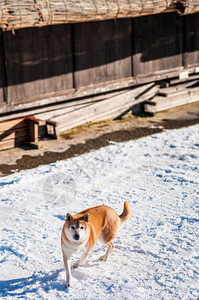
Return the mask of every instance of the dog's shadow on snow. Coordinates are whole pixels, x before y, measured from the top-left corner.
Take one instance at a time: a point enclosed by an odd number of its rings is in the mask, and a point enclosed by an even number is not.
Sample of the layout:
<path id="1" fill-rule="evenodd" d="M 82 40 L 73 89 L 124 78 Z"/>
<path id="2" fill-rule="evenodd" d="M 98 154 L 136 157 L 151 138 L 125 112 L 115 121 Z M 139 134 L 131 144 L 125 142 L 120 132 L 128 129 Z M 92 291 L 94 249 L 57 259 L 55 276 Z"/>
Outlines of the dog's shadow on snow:
<path id="1" fill-rule="evenodd" d="M 67 293 L 70 291 L 69 290 L 65 288 L 65 278 L 60 280 L 60 278 L 58 279 L 59 275 L 61 272 L 65 272 L 64 268 L 61 268 L 54 271 L 47 273 L 41 271 L 39 274 L 33 274 L 32 276 L 19 278 L 11 280 L 0 281 L 0 297 L 17 296 L 24 296 L 33 293 L 37 293 L 38 289 L 42 289 L 46 292 L 53 290 L 62 291 Z M 85 274 L 80 271 L 78 270 L 80 269 L 73 269 L 72 267 L 72 277 L 78 280 L 84 280 L 85 278 Z M 87 264 L 86 267 L 90 267 L 94 265 Z"/>
<path id="2" fill-rule="evenodd" d="M 63 267 L 54 271 L 49 272 L 49 273 L 41 271 L 37 274 L 33 274 L 32 276 L 19 278 L 11 280 L 0 281 L 0 297 L 4 297 L 13 296 L 11 297 L 24 296 L 33 293 L 37 293 L 39 289 L 43 289 L 46 293 L 51 290 L 63 291 L 67 293 L 70 291 L 65 288 L 65 279 L 58 278 L 61 272 L 65 272 Z M 72 269 L 72 277 L 79 281 L 80 280 L 84 280 L 86 275 L 78 269 Z M 88 262 L 84 265 L 84 268 L 96 267 L 103 263 L 98 260 L 92 260 L 92 263 Z M 148 254 L 144 250 L 138 249 L 134 249 L 130 251 L 144 254 Z M 121 249 L 122 247 L 117 245 L 116 248 Z"/>
<path id="3" fill-rule="evenodd" d="M 65 275 L 63 279 L 58 278 L 61 272 L 65 272 L 64 268 L 61 268 L 54 271 L 49 272 L 49 273 L 41 271 L 37 274 L 33 274 L 32 276 L 13 279 L 11 280 L 0 281 L 0 297 L 6 297 L 10 296 L 15 297 L 24 296 L 33 293 L 37 293 L 38 289 L 42 289 L 46 292 L 52 290 L 63 291 L 67 293 L 69 290 L 65 288 Z M 86 275 L 78 269 L 71 268 L 72 277 L 79 281 L 80 280 L 84 280 Z M 98 266 L 100 264 L 99 260 L 95 260 L 91 263 L 87 262 L 84 266 L 85 268 L 89 268 L 94 266 Z"/>
<path id="4" fill-rule="evenodd" d="M 0 296 L 4 297 L 13 296 L 11 297 L 18 296 L 22 296 L 33 293 L 37 293 L 38 289 L 42 289 L 47 292 L 47 291 L 52 290 L 63 291 L 67 292 L 64 285 L 64 280 L 58 280 L 59 273 L 65 270 L 63 268 L 55 270 L 49 273 L 40 272 L 40 274 L 33 274 L 32 276 L 10 280 L 0 281 Z"/>

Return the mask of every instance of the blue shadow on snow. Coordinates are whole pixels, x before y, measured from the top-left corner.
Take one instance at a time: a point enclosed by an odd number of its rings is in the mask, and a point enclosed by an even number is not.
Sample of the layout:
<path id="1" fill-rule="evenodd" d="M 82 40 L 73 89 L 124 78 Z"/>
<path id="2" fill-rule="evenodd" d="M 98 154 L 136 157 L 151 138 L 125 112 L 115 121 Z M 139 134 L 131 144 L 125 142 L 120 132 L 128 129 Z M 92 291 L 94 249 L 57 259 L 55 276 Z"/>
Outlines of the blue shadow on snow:
<path id="1" fill-rule="evenodd" d="M 66 290 L 63 282 L 56 281 L 58 277 L 60 272 L 61 272 L 65 269 L 61 268 L 54 271 L 50 274 L 41 272 L 43 274 L 41 275 L 37 275 L 33 274 L 32 276 L 24 278 L 20 278 L 11 280 L 0 281 L 0 297 L 17 296 L 24 296 L 31 293 L 37 293 L 38 289 L 42 289 L 47 292 L 50 290 L 64 291 L 68 291 Z"/>

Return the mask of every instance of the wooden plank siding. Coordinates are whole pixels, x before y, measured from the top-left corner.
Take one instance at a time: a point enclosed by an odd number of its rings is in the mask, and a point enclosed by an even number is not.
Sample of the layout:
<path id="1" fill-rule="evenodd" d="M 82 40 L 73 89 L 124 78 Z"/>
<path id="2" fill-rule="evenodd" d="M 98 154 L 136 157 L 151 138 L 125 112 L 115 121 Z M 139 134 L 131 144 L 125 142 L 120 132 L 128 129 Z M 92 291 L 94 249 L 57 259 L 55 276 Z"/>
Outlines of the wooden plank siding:
<path id="1" fill-rule="evenodd" d="M 3 42 L 0 46 L 3 51 L 3 61 L 0 50 L 0 114 L 5 112 L 5 105 L 7 100 L 7 111 L 15 110 L 24 108 L 26 104 L 30 106 L 39 106 L 41 102 L 43 106 L 61 101 L 71 100 L 94 94 L 125 88 L 144 82 L 153 82 L 155 75 L 159 79 L 171 78 L 175 73 L 176 78 L 179 72 L 185 68 L 199 66 L 199 13 L 182 17 L 176 13 L 167 13 L 140 17 L 82 23 L 57 25 L 38 28 L 19 29 L 14 32 L 0 32 L 3 36 Z"/>
<path id="2" fill-rule="evenodd" d="M 133 73 L 134 77 L 138 78 L 146 76 L 151 76 L 158 73 L 167 72 L 170 70 L 180 70 L 182 67 L 182 17 L 173 12 L 169 14 L 153 15 L 145 17 L 137 18 L 133 19 L 133 34 L 134 42 L 133 65 Z"/>
<path id="3" fill-rule="evenodd" d="M 75 65 L 76 69 L 75 74 L 75 85 L 77 90 L 82 87 L 108 82 L 120 79 L 128 78 L 132 76 L 132 65 L 131 58 L 132 54 L 131 43 L 132 32 L 131 27 L 131 19 L 125 19 L 119 20 L 112 20 L 101 22 L 96 22 L 75 24 L 75 29 L 74 33 L 75 41 L 75 58 L 76 62 Z"/>
<path id="4" fill-rule="evenodd" d="M 8 102 L 11 106 L 13 104 L 27 102 L 31 97 L 43 94 L 65 90 L 69 90 L 73 89 L 73 64 L 71 42 L 71 25 L 59 25 L 40 28 L 32 28 L 17 30 L 14 36 L 12 32 L 4 32 L 4 38 L 5 56 L 7 71 L 7 76 L 8 88 L 7 92 Z"/>
<path id="5" fill-rule="evenodd" d="M 3 87 L 2 72 L 0 72 L 0 108 L 4 105 L 5 101 L 4 103 L 4 96 Z M 0 60 L 0 70 L 2 70 L 2 64 Z"/>
<path id="6" fill-rule="evenodd" d="M 184 54 L 185 58 L 184 59 L 184 63 L 185 67 L 189 68 L 190 67 L 194 67 L 199 66 L 199 13 L 196 14 L 188 15 L 184 17 Z"/>
<path id="7" fill-rule="evenodd" d="M 0 108 L 5 105 L 4 89 L 5 84 L 3 83 L 5 83 L 4 76 L 5 76 L 4 69 L 4 65 L 3 52 L 2 37 L 2 33 L 3 35 L 1 28 L 0 30 Z"/>

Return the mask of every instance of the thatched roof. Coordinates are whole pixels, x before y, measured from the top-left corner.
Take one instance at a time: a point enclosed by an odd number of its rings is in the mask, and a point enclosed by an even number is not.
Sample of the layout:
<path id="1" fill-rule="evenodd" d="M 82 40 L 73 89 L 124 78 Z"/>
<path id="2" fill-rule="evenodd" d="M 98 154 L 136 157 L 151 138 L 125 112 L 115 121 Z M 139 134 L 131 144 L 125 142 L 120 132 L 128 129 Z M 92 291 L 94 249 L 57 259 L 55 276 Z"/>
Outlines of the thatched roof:
<path id="1" fill-rule="evenodd" d="M 81 22 L 121 18 L 132 17 L 160 13 L 177 10 L 183 12 L 191 13 L 199 11 L 199 0 L 3 0 L 5 1 L 0 0 L 0 26 L 5 30 L 14 30 L 19 28 L 41 26 L 52 24 L 57 24 Z"/>
<path id="2" fill-rule="evenodd" d="M 185 14 L 189 14 L 199 12 L 199 0 L 180 0 L 182 1 L 178 1 L 182 8 L 184 8 L 184 9 L 183 13 Z"/>

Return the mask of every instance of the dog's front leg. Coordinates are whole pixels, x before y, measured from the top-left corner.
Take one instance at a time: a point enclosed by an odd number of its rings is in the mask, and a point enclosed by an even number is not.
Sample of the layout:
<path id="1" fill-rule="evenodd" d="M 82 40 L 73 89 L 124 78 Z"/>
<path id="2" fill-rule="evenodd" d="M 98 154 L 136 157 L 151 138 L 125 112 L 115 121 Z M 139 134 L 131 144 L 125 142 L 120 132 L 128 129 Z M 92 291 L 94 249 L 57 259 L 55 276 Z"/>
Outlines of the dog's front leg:
<path id="1" fill-rule="evenodd" d="M 79 267 L 77 266 L 82 266 L 86 260 L 90 252 L 90 249 L 89 249 L 85 251 L 80 259 L 77 263 L 72 266 L 75 268 Z"/>
<path id="2" fill-rule="evenodd" d="M 71 277 L 70 262 L 70 258 L 66 257 L 68 256 L 63 255 L 63 259 L 66 273 L 66 283 L 65 287 L 67 288 L 71 286 Z"/>

